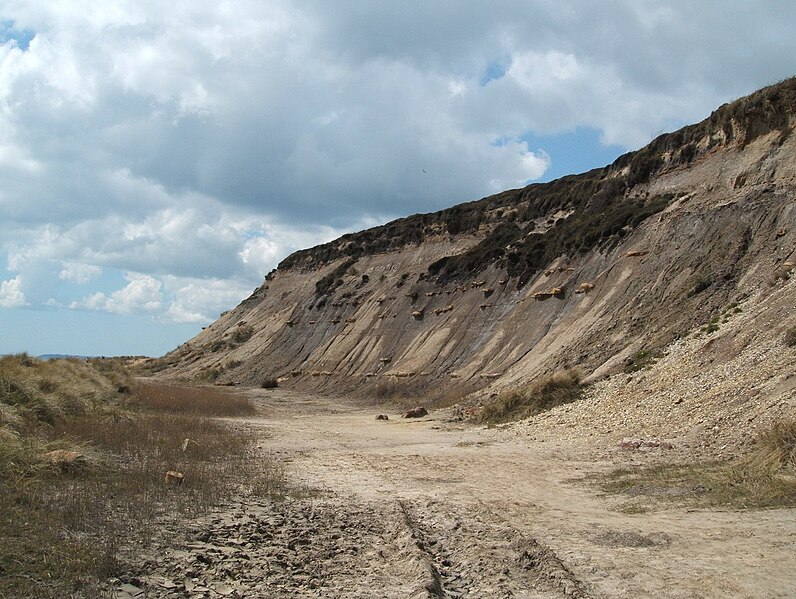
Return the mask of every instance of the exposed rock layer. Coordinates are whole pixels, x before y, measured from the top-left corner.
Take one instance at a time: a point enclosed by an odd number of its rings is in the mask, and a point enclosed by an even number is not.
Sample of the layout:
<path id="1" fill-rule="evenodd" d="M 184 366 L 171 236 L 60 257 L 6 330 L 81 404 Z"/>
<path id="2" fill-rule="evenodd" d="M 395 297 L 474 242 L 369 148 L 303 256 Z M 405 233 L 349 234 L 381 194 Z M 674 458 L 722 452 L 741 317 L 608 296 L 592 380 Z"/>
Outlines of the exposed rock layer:
<path id="1" fill-rule="evenodd" d="M 514 385 L 546 372 L 576 367 L 592 378 L 618 371 L 638 351 L 660 348 L 710 320 L 729 304 L 765 292 L 786 278 L 796 250 L 796 135 L 796 80 L 792 79 L 721 108 L 702 123 L 659 137 L 643 150 L 623 156 L 606 168 L 500 194 L 429 215 L 416 215 L 289 256 L 248 299 L 166 357 L 167 373 L 258 385 L 267 377 L 280 377 L 280 384 L 321 391 L 374 393 L 382 397 L 416 391 L 457 398 L 473 390 Z M 788 321 L 771 325 L 784 330 Z"/>

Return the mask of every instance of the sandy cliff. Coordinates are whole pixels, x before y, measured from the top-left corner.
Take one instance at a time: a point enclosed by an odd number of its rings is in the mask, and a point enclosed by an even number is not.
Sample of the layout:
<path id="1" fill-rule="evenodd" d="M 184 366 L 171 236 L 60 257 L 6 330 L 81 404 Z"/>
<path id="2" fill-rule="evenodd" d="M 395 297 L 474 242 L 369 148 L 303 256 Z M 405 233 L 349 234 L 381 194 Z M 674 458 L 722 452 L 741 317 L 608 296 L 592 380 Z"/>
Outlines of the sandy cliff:
<path id="1" fill-rule="evenodd" d="M 796 79 L 787 81 L 720 108 L 703 122 L 664 136 L 602 169 L 508 192 L 433 214 L 416 215 L 292 255 L 281 264 L 250 297 L 166 357 L 164 373 L 257 385 L 266 377 L 279 377 L 282 385 L 307 390 L 381 395 L 419 393 L 432 397 L 457 398 L 474 391 L 487 392 L 527 381 L 540 374 L 577 366 L 591 380 L 617 372 L 640 350 L 663 350 L 676 339 L 693 334 L 736 302 L 769 302 L 782 318 L 749 320 L 749 326 L 766 327 L 773 337 L 793 325 L 792 294 L 782 292 L 796 258 Z"/>

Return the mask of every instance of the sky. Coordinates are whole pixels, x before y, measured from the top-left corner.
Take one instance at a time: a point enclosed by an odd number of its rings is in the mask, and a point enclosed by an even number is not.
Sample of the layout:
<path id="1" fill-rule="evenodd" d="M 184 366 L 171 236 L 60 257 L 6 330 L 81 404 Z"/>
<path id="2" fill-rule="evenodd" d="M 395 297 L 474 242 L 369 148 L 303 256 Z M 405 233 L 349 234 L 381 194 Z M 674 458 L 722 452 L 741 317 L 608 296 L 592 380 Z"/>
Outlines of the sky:
<path id="1" fill-rule="evenodd" d="M 107 355 L 163 355 L 248 296 L 289 253 L 405 215 L 436 210 L 505 190 L 608 164 L 621 154 L 639 148 L 659 134 L 702 119 L 721 104 L 796 74 L 796 4 L 790 0 L 747 1 L 549 0 L 390 0 L 235 0 L 0 0 L 0 353 Z"/>

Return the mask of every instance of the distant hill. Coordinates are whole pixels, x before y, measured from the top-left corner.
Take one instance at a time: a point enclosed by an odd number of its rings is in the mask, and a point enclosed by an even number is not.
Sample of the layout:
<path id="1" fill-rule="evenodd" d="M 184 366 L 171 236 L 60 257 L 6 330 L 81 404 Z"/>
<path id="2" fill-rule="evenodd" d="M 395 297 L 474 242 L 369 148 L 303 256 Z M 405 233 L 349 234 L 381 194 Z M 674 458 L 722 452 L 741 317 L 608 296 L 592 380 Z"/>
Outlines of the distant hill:
<path id="1" fill-rule="evenodd" d="M 69 354 L 42 354 L 35 356 L 39 359 L 43 360 L 66 359 L 89 359 L 97 357 L 95 356 L 88 356 Z"/>

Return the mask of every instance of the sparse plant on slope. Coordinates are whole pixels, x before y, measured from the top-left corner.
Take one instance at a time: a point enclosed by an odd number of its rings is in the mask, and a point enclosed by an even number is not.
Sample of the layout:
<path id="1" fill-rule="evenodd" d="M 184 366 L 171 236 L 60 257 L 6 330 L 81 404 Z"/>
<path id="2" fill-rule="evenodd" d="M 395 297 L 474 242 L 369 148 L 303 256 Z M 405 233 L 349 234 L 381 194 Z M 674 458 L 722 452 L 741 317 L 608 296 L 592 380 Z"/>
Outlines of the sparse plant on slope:
<path id="1" fill-rule="evenodd" d="M 796 420 L 787 419 L 775 422 L 759 435 L 753 448 L 747 455 L 731 461 L 683 465 L 667 465 L 636 469 L 624 469 L 613 472 L 602 480 L 602 487 L 606 492 L 627 494 L 633 498 L 623 507 L 624 511 L 638 513 L 654 507 L 652 496 L 668 501 L 705 506 L 726 506 L 734 508 L 752 508 L 796 506 Z"/>
<path id="2" fill-rule="evenodd" d="M 642 370 L 654 364 L 661 355 L 659 351 L 655 350 L 640 350 L 627 359 L 625 363 L 624 372 L 630 374 Z"/>
<path id="3" fill-rule="evenodd" d="M 700 331 L 709 335 L 719 330 L 720 326 L 719 323 L 720 319 L 719 316 L 714 316 L 707 324 L 701 327 Z"/>
<path id="4" fill-rule="evenodd" d="M 784 339 L 786 346 L 791 347 L 796 346 L 796 327 L 791 327 L 786 330 Z"/>
<path id="5" fill-rule="evenodd" d="M 479 415 L 479 421 L 483 423 L 496 424 L 524 419 L 548 410 L 558 405 L 572 402 L 581 398 L 583 388 L 580 382 L 580 374 L 573 370 L 566 370 L 536 381 L 523 388 L 502 393 L 492 401 L 486 405 Z"/>
<path id="6" fill-rule="evenodd" d="M 274 377 L 268 377 L 263 380 L 261 384 L 261 388 L 266 389 L 272 389 L 278 387 L 278 380 Z"/>
<path id="7" fill-rule="evenodd" d="M 243 325 L 235 328 L 231 336 L 232 341 L 236 343 L 243 343 L 249 340 L 253 336 L 254 332 L 254 328 L 250 325 Z"/>

